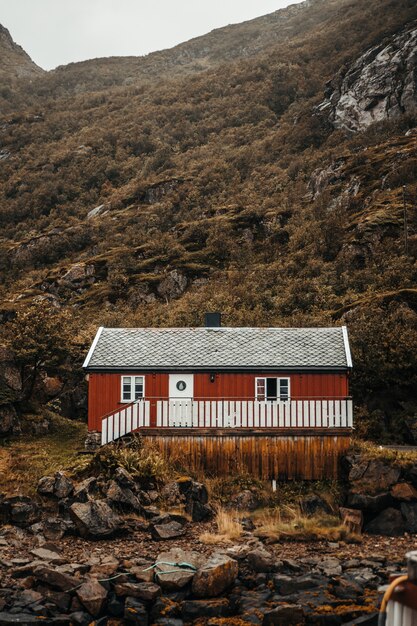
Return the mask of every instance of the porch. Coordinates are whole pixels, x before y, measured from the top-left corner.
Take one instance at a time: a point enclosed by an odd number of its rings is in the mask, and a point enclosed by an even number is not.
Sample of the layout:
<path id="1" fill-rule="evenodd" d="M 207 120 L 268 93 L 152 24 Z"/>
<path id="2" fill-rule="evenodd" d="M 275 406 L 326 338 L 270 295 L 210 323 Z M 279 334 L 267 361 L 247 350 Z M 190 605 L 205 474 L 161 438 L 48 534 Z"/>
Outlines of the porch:
<path id="1" fill-rule="evenodd" d="M 195 399 L 177 399 L 145 398 L 126 405 L 102 418 L 101 444 L 104 445 L 134 431 L 141 431 L 168 437 L 181 432 L 204 436 L 224 431 L 231 434 L 261 434 L 290 435 L 315 434 L 320 436 L 332 434 L 337 435 L 346 435 L 353 427 L 353 407 L 351 398 L 300 398 L 283 401 L 260 401 L 248 399 L 212 399 L 207 398 Z"/>

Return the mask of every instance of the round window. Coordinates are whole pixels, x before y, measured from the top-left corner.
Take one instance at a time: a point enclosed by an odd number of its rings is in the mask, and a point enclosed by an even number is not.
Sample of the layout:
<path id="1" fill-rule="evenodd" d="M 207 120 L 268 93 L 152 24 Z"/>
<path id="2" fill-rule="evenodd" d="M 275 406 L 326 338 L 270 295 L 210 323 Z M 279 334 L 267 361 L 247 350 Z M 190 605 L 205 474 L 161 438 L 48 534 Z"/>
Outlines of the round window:
<path id="1" fill-rule="evenodd" d="M 187 385 L 186 385 L 185 381 L 180 380 L 180 381 L 177 382 L 176 387 L 179 391 L 183 391 L 185 390 Z"/>

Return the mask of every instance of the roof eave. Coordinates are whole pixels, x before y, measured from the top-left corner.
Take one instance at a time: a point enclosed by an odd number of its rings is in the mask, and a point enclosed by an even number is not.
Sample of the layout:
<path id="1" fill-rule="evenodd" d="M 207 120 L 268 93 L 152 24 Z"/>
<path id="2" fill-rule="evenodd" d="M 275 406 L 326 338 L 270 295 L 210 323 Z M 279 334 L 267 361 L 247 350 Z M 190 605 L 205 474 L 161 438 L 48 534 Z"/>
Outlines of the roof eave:
<path id="1" fill-rule="evenodd" d="M 345 372 L 351 369 L 351 366 L 341 365 L 301 366 L 285 366 L 281 365 L 277 366 L 248 365 L 246 366 L 225 366 L 209 365 L 201 367 L 189 366 L 142 366 L 137 365 L 123 366 L 84 366 L 85 370 L 91 372 L 106 372 L 113 373 L 133 371 L 144 372 L 157 372 L 161 373 L 168 372 L 255 372 L 309 372 L 313 371 L 318 372 Z"/>
<path id="2" fill-rule="evenodd" d="M 353 364 L 351 354 L 349 339 L 348 334 L 348 330 L 346 326 L 342 326 L 344 345 L 345 350 L 347 367 L 352 370 Z"/>
<path id="3" fill-rule="evenodd" d="M 104 329 L 104 327 L 99 327 L 95 337 L 84 362 L 82 368 L 87 369 L 97 344 L 102 333 Z"/>

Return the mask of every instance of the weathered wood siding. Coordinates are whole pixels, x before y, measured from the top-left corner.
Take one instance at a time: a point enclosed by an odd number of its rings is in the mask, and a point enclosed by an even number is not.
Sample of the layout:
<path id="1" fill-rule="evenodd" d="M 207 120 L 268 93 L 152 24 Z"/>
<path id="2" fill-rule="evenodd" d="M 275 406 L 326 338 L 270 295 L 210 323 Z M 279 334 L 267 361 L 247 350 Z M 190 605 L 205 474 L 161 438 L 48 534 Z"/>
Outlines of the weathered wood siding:
<path id="1" fill-rule="evenodd" d="M 290 378 L 291 394 L 291 399 L 296 400 L 301 398 L 306 399 L 342 398 L 349 395 L 347 373 L 288 373 L 282 372 L 276 373 L 259 371 L 251 373 L 216 373 L 214 382 L 210 382 L 210 373 L 195 373 L 194 378 L 194 399 L 219 399 L 223 398 L 254 399 L 255 391 L 255 378 L 264 375 Z M 89 430 L 101 431 L 101 419 L 111 412 L 123 407 L 121 401 L 121 373 L 96 373 L 89 373 L 89 393 L 88 422 Z M 156 426 L 157 406 L 157 400 L 167 399 L 169 394 L 169 373 L 145 373 L 138 371 L 130 371 L 123 375 L 143 375 L 145 379 L 145 397 L 151 401 L 150 412 L 151 426 Z"/>
<path id="2" fill-rule="evenodd" d="M 261 433 L 243 434 L 241 430 L 236 432 L 206 431 L 200 434 L 172 431 L 161 436 L 153 429 L 144 432 L 145 444 L 156 446 L 167 459 L 180 462 L 182 466 L 214 476 L 226 476 L 235 475 L 241 472 L 247 472 L 261 479 L 293 480 L 298 479 L 310 480 L 337 479 L 339 474 L 341 456 L 346 452 L 350 445 L 350 433 L 347 429 L 343 434 L 332 431 L 324 434 L 313 431 L 295 435 L 291 433 L 278 435 Z"/>

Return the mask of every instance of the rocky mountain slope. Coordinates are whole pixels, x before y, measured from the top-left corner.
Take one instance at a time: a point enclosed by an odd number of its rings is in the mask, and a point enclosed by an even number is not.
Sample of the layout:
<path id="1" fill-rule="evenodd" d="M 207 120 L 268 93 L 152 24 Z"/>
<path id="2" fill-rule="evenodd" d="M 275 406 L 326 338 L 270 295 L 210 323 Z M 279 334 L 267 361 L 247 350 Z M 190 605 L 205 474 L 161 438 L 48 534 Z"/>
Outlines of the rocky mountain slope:
<path id="1" fill-rule="evenodd" d="M 352 65 L 339 73 L 329 84 L 329 98 L 319 107 L 322 112 L 330 111 L 330 117 L 335 127 L 352 131 L 364 130 L 373 123 L 407 114 L 412 115 L 417 112 L 417 87 L 415 75 L 416 71 L 417 25 L 413 24 L 410 28 L 370 49 Z"/>
<path id="2" fill-rule="evenodd" d="M 248 23 L 222 29 L 173 49 L 140 59 L 107 59 L 74 64 L 25 83 L 14 90 L 9 112 L 0 120 L 0 256 L 3 333 L 6 342 L 10 319 L 39 301 L 72 324 L 74 340 L 85 347 L 97 324 L 132 325 L 201 324 L 203 310 L 219 308 L 230 325 L 349 324 L 356 367 L 352 383 L 360 418 L 357 428 L 369 437 L 413 440 L 416 431 L 413 399 L 417 385 L 417 304 L 416 300 L 417 218 L 412 204 L 417 192 L 417 157 L 415 100 L 416 8 L 412 0 L 372 0 L 365 5 L 358 0 L 313 0 Z M 408 213 L 408 248 L 404 244 L 404 199 Z M 77 372 L 82 356 L 69 368 Z"/>
<path id="3" fill-rule="evenodd" d="M 17 103 L 15 96 L 17 90 L 18 92 L 20 83 L 26 84 L 36 77 L 40 76 L 44 73 L 42 69 L 35 64 L 21 46 L 14 42 L 8 30 L 0 24 L 0 114 L 11 110 L 11 101 L 16 107 Z"/>
<path id="4" fill-rule="evenodd" d="M 233 62 L 242 59 L 249 59 L 275 45 L 310 32 L 319 26 L 325 28 L 325 22 L 335 20 L 350 5 L 348 0 L 306 0 L 300 4 L 296 4 L 250 21 L 217 29 L 205 35 L 193 39 L 170 49 L 152 53 L 143 57 L 116 57 L 95 59 L 59 67 L 55 70 L 44 75 L 43 80 L 33 87 L 38 95 L 42 95 L 53 89 L 55 94 L 91 92 L 117 86 L 148 85 L 153 82 L 163 79 L 176 79 L 206 71 L 221 64 Z"/>
<path id="5" fill-rule="evenodd" d="M 14 42 L 9 32 L 5 27 L 0 25 L 0 56 L 1 60 L 0 67 L 0 75 L 2 83 L 6 82 L 11 79 L 18 78 L 32 78 L 42 74 L 43 70 L 36 65 L 22 47 Z"/>

